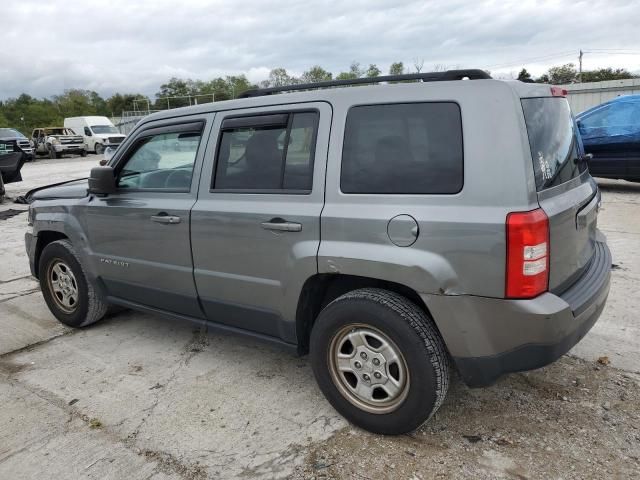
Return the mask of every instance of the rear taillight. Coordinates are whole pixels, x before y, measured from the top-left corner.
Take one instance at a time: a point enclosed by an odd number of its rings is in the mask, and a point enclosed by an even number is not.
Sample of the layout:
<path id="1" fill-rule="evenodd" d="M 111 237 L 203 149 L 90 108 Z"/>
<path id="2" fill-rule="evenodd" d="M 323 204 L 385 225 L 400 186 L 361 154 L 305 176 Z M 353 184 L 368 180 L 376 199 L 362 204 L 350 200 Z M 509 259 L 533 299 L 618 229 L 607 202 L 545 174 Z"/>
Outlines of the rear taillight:
<path id="1" fill-rule="evenodd" d="M 512 212 L 507 215 L 506 224 L 506 284 L 505 293 L 506 297 L 519 299 L 532 298 L 548 290 L 549 268 L 549 254 L 550 250 L 548 218 L 542 209 L 537 209 L 529 212 Z"/>
<path id="2" fill-rule="evenodd" d="M 550 88 L 552 96 L 557 97 L 566 97 L 568 94 L 568 90 L 560 87 L 552 86 Z"/>

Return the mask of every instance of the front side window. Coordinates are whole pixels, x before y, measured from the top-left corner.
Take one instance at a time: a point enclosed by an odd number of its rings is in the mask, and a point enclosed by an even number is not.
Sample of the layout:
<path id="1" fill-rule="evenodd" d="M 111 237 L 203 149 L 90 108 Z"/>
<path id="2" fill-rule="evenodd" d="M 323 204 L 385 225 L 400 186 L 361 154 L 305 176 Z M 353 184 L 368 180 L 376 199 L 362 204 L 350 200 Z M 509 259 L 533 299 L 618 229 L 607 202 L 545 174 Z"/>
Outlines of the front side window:
<path id="1" fill-rule="evenodd" d="M 363 194 L 455 194 L 463 188 L 463 148 L 460 106 L 452 102 L 418 103 L 356 106 L 350 109 L 346 120 L 340 185 L 342 193 Z"/>
<path id="2" fill-rule="evenodd" d="M 313 160 L 318 120 L 318 112 L 300 112 L 298 113 L 269 115 L 228 119 L 223 123 L 216 164 L 216 170 L 213 189 L 233 190 L 276 191 L 288 190 L 309 192 L 312 188 L 313 170 Z"/>
<path id="3" fill-rule="evenodd" d="M 119 132 L 116 127 L 109 125 L 95 125 L 91 126 L 91 128 L 95 134 L 118 134 Z"/>
<path id="4" fill-rule="evenodd" d="M 118 187 L 124 189 L 138 189 L 185 191 L 190 190 L 194 164 L 201 137 L 201 128 L 196 131 L 165 133 L 143 137 L 136 145 L 133 152 L 126 161 L 118 175 Z"/>

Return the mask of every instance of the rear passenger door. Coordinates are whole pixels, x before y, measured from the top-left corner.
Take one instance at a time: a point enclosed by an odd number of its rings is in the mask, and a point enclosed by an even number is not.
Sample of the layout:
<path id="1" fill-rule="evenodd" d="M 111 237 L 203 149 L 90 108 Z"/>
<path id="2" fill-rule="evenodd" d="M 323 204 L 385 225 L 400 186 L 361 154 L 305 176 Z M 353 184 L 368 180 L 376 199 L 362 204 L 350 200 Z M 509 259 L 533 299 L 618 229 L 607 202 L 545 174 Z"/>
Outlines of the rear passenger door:
<path id="1" fill-rule="evenodd" d="M 282 339 L 295 344 L 295 316 L 299 293 L 306 279 L 317 273 L 317 254 L 320 238 L 320 216 L 324 199 L 323 192 L 331 111 L 330 104 L 318 102 L 260 108 L 229 111 L 217 115 L 201 180 L 198 198 L 191 215 L 191 234 L 196 286 L 207 318 L 212 321 Z"/>

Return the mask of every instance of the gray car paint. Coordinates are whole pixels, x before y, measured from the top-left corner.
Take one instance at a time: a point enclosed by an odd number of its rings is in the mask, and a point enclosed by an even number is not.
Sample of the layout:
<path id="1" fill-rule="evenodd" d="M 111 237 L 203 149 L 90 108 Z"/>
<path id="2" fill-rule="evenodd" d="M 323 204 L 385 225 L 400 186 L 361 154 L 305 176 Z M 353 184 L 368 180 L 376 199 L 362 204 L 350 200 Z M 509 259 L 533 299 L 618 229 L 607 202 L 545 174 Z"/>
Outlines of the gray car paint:
<path id="1" fill-rule="evenodd" d="M 561 333 L 552 320 L 569 316 L 568 304 L 551 292 L 532 300 L 505 301 L 505 220 L 508 212 L 533 210 L 541 205 L 551 217 L 552 239 L 551 286 L 559 286 L 587 262 L 594 247 L 595 215 L 582 232 L 576 232 L 575 216 L 596 188 L 587 174 L 556 190 L 537 195 L 520 97 L 550 95 L 549 87 L 491 80 L 479 80 L 330 89 L 215 103 L 157 113 L 143 120 L 118 150 L 109 164 L 117 166 L 140 131 L 149 127 L 206 116 L 211 135 L 201 143 L 191 192 L 179 198 L 173 192 L 152 196 L 119 193 L 102 199 L 95 197 L 36 202 L 34 233 L 47 228 L 46 215 L 60 210 L 59 229 L 81 244 L 81 256 L 90 265 L 89 273 L 97 283 L 106 278 L 191 299 L 200 298 L 206 309 L 190 314 L 172 305 L 163 308 L 192 317 L 203 316 L 233 325 L 249 328 L 295 343 L 296 308 L 303 283 L 315 273 L 346 274 L 397 282 L 419 293 L 435 318 L 449 350 L 471 357 L 501 352 L 510 343 L 493 339 L 504 338 L 535 341 Z M 459 104 L 462 112 L 464 152 L 464 188 L 455 195 L 347 195 L 340 192 L 339 177 L 346 112 L 354 105 L 448 100 Z M 273 195 L 218 193 L 209 191 L 216 140 L 222 117 L 230 112 L 263 112 L 294 108 L 312 103 L 321 110 L 312 195 Z M 412 246 L 398 247 L 387 235 L 388 222 L 399 215 L 408 215 L 417 221 L 419 234 Z M 153 227 L 145 222 L 149 213 L 166 209 L 184 216 L 191 209 L 191 241 L 193 265 L 186 254 L 190 241 L 185 224 Z M 261 230 L 260 223 L 276 216 L 304 224 L 301 232 L 274 233 Z M 99 258 L 111 258 L 129 263 L 129 269 L 101 264 Z M 525 323 L 529 309 L 550 321 Z M 469 342 L 469 332 L 482 331 L 486 341 Z M 474 310 L 466 321 L 452 312 Z M 131 212 L 131 219 L 119 223 L 126 212 Z M 568 245 L 554 244 L 556 239 L 567 240 Z M 505 318 L 498 325 L 490 319 Z M 521 320 L 509 324 L 509 317 Z"/>

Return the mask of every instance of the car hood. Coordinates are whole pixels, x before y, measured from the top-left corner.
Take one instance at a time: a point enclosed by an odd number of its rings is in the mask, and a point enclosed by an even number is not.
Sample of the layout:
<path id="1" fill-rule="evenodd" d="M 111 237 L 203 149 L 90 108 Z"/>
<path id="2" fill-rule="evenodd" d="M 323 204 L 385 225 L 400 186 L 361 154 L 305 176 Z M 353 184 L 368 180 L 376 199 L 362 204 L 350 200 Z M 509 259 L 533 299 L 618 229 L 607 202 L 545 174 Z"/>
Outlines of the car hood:
<path id="1" fill-rule="evenodd" d="M 88 187 L 88 178 L 83 178 L 55 184 L 48 185 L 31 190 L 25 195 L 25 199 L 30 203 L 35 200 L 48 200 L 59 199 L 82 198 L 88 195 L 87 191 Z"/>
<path id="2" fill-rule="evenodd" d="M 24 137 L 10 136 L 12 137 L 0 137 L 0 140 L 5 141 L 29 141 L 29 139 Z"/>

